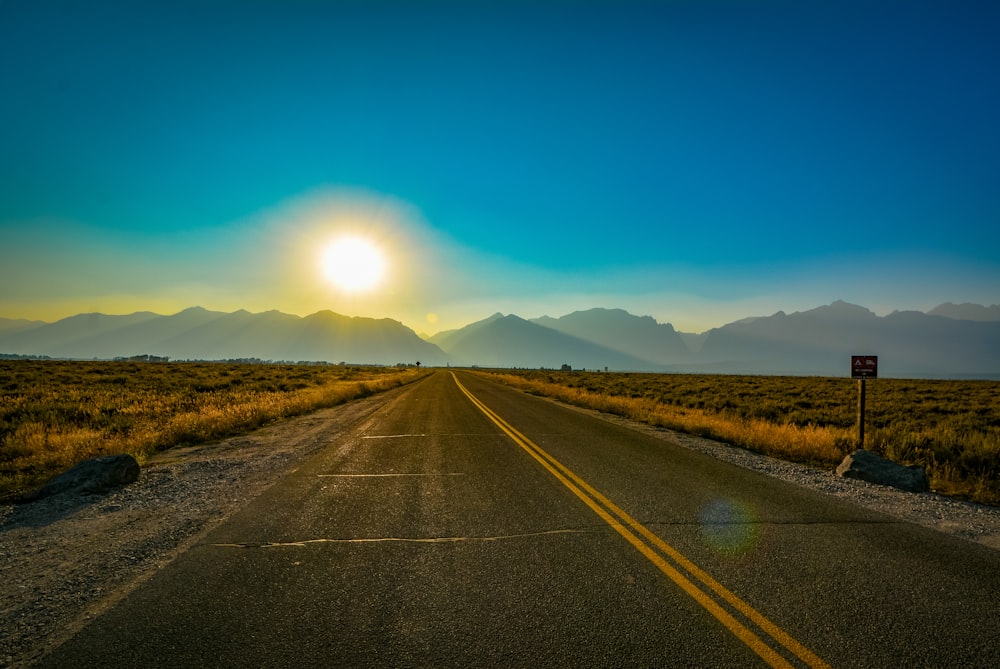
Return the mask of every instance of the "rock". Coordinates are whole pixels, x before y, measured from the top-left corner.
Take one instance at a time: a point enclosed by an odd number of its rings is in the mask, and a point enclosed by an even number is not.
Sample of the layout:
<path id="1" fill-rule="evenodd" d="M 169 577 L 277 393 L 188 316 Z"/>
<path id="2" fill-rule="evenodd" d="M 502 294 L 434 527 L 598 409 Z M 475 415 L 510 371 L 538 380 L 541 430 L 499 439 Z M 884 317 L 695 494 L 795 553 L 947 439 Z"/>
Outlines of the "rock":
<path id="1" fill-rule="evenodd" d="M 87 494 L 100 493 L 138 480 L 140 471 L 139 465 L 135 458 L 127 453 L 119 455 L 99 457 L 83 461 L 52 479 L 33 495 L 31 499 L 38 499 L 71 491 L 76 493 Z"/>
<path id="2" fill-rule="evenodd" d="M 865 450 L 857 450 L 852 454 L 848 455 L 836 469 L 836 474 L 842 477 L 858 479 L 882 485 L 890 486 L 910 492 L 921 492 L 929 490 L 929 482 L 924 468 L 918 465 L 906 466 L 896 463 Z"/>

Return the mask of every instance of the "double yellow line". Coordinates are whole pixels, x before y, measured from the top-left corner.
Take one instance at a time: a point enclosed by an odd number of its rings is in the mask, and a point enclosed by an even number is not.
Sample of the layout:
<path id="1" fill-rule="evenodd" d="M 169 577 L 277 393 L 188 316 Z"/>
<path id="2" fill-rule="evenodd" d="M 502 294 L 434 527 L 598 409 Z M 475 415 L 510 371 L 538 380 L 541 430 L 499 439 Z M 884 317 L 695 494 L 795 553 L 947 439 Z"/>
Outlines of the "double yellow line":
<path id="1" fill-rule="evenodd" d="M 731 632 L 771 666 L 777 668 L 790 668 L 795 666 L 719 602 L 726 604 L 746 621 L 754 625 L 807 666 L 816 669 L 830 667 L 824 661 L 783 630 L 715 580 L 705 572 L 517 430 L 466 389 L 452 371 L 453 377 L 460 390 L 496 425 L 662 572 L 718 620 Z"/>

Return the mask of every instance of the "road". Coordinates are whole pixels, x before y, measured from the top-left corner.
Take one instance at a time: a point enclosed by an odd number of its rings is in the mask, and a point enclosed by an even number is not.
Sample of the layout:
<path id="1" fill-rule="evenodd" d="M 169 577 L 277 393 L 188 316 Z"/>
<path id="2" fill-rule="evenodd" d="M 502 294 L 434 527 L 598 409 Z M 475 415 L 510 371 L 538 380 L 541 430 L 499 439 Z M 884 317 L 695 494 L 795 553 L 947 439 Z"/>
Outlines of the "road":
<path id="1" fill-rule="evenodd" d="M 768 667 L 993 667 L 1000 656 L 1000 553 L 850 505 L 485 380 L 470 372 L 440 370 L 421 381 L 385 395 L 385 403 L 189 549 L 43 660 L 43 667 Z"/>

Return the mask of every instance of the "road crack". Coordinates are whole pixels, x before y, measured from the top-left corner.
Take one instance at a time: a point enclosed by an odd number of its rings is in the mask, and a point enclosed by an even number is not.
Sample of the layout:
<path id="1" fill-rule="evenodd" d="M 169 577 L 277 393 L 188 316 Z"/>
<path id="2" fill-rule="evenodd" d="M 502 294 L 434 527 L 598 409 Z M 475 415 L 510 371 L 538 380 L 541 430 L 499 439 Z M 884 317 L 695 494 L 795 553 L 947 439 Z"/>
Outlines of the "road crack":
<path id="1" fill-rule="evenodd" d="M 515 534 L 487 536 L 418 537 L 383 537 L 361 538 L 320 538 L 297 541 L 253 543 L 252 542 L 214 543 L 208 545 L 216 547 L 231 548 L 266 548 L 289 547 L 305 547 L 315 544 L 350 544 L 373 543 L 419 543 L 423 544 L 446 543 L 475 542 L 490 542 L 557 535 L 570 534 L 588 534 L 602 531 L 598 529 L 564 529 Z"/>

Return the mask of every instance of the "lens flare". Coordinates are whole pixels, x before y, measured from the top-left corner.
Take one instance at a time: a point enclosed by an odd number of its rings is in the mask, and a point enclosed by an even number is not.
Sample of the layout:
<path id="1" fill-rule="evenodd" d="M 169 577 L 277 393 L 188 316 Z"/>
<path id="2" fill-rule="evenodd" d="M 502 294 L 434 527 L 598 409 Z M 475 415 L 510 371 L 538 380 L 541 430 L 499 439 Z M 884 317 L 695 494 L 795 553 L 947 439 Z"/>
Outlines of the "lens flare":
<path id="1" fill-rule="evenodd" d="M 707 504 L 701 511 L 700 520 L 702 535 L 706 542 L 718 552 L 729 557 L 737 557 L 747 553 L 759 543 L 761 526 L 752 509 L 744 503 L 725 499 L 718 499 Z"/>

